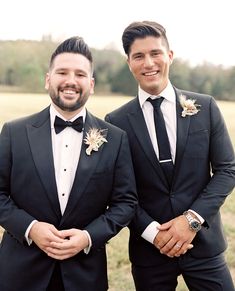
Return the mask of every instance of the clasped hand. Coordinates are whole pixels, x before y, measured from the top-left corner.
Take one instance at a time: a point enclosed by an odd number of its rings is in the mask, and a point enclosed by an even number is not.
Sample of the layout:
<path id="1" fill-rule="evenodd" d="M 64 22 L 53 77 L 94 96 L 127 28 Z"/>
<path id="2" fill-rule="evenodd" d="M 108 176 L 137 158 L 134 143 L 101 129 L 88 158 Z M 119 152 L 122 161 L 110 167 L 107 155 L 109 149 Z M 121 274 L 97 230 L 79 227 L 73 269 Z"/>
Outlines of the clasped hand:
<path id="1" fill-rule="evenodd" d="M 154 245 L 159 249 L 161 253 L 166 255 L 169 257 L 178 257 L 181 255 L 186 253 L 189 249 L 193 248 L 193 245 L 191 243 L 197 233 L 191 230 L 190 229 L 188 223 L 184 216 L 181 215 L 163 224 L 158 227 L 159 231 L 154 240 Z"/>
<path id="2" fill-rule="evenodd" d="M 29 237 L 33 240 L 36 245 L 49 256 L 55 259 L 59 260 L 63 260 L 74 256 L 87 247 L 88 247 L 89 243 L 87 235 L 85 232 L 79 229 L 57 230 L 52 224 L 41 222 L 36 222 L 32 227 L 29 233 Z"/>

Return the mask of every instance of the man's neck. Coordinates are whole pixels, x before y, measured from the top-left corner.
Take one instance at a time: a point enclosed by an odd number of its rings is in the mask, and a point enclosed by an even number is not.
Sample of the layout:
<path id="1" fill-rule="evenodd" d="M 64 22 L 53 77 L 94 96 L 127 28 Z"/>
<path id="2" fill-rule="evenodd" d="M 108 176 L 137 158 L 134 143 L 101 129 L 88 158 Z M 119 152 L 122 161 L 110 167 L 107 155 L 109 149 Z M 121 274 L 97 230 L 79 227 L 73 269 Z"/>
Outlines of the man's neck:
<path id="1" fill-rule="evenodd" d="M 57 112 L 58 111 L 66 120 L 70 120 L 80 112 L 83 110 L 84 106 L 74 111 L 65 111 L 63 110 L 53 103 L 52 105 L 52 107 L 53 105 Z"/>

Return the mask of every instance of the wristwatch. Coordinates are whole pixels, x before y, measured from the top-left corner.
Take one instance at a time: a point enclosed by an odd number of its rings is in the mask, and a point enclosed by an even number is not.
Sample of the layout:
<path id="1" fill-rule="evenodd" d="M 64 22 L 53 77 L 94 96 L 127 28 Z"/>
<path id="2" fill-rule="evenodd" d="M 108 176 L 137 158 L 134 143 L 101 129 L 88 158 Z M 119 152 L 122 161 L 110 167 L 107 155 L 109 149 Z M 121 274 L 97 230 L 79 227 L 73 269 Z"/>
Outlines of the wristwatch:
<path id="1" fill-rule="evenodd" d="M 197 232 L 201 229 L 201 223 L 190 214 L 190 212 L 186 211 L 182 214 L 186 217 L 186 218 L 189 224 L 189 227 L 192 231 Z"/>

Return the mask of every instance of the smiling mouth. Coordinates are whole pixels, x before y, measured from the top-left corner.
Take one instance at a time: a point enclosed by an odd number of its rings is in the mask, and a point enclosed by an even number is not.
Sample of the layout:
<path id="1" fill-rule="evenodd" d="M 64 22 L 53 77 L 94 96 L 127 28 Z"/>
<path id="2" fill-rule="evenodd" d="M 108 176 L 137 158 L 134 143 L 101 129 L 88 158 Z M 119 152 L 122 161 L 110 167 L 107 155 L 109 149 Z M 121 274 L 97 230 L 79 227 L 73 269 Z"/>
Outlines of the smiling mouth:
<path id="1" fill-rule="evenodd" d="M 78 94 L 80 94 L 80 90 L 73 88 L 61 88 L 59 91 L 63 94 L 68 97 L 70 96 L 74 96 Z"/>
<path id="2" fill-rule="evenodd" d="M 65 89 L 66 90 L 61 90 L 62 93 L 71 95 L 79 93 L 77 91 Z"/>
<path id="3" fill-rule="evenodd" d="M 145 76 L 155 76 L 160 72 L 158 71 L 151 71 L 153 72 L 148 72 L 142 74 Z"/>

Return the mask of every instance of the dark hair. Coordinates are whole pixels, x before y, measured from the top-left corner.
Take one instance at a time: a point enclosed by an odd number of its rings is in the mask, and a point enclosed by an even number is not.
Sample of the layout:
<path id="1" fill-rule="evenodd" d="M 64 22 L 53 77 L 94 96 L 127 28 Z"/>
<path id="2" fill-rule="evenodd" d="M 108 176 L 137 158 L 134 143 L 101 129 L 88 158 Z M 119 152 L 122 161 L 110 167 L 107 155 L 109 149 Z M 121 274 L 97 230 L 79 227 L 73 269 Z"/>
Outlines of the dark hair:
<path id="1" fill-rule="evenodd" d="M 123 48 L 127 56 L 128 55 L 129 55 L 131 45 L 132 45 L 136 38 L 144 38 L 148 36 L 153 36 L 158 38 L 162 38 L 168 50 L 169 50 L 169 45 L 167 37 L 165 28 L 163 26 L 156 22 L 150 21 L 144 21 L 140 22 L 134 22 L 129 25 L 124 31 L 122 36 L 122 40 Z"/>
<path id="2" fill-rule="evenodd" d="M 53 64 L 53 62 L 56 56 L 63 53 L 69 53 L 80 54 L 86 57 L 90 62 L 92 70 L 93 70 L 93 60 L 91 52 L 88 46 L 85 42 L 82 37 L 75 36 L 65 40 L 56 48 L 51 57 L 50 62 L 50 68 Z"/>

